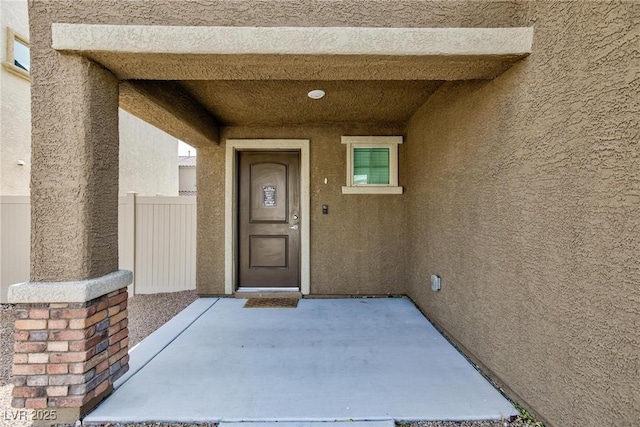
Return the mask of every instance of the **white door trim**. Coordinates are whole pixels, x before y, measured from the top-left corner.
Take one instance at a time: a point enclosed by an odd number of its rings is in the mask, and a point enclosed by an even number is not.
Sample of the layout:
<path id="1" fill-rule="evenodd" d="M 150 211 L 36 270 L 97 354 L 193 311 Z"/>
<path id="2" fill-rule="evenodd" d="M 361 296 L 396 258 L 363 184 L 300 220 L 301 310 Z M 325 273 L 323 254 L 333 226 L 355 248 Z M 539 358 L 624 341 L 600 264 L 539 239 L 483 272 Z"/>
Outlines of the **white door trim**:
<path id="1" fill-rule="evenodd" d="M 310 294 L 310 141 L 299 139 L 228 139 L 226 143 L 225 192 L 225 294 L 231 295 L 237 288 L 237 165 L 237 152 L 242 151 L 300 151 L 300 224 L 301 264 L 300 273 L 301 285 L 300 292 L 305 295 Z"/>

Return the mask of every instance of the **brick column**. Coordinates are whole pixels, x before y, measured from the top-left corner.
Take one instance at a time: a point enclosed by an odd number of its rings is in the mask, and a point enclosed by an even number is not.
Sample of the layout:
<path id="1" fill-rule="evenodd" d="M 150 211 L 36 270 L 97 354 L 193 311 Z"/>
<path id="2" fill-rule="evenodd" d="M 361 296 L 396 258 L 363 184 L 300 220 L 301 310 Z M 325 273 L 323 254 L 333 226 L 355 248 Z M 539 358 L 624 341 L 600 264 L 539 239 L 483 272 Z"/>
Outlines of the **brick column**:
<path id="1" fill-rule="evenodd" d="M 14 375 L 14 384 L 12 406 L 18 408 L 55 410 L 55 421 L 68 422 L 80 419 L 90 409 L 112 391 L 114 382 L 128 370 L 128 344 L 127 291 L 126 287 L 83 303 L 37 303 L 16 305 Z M 47 420 L 35 420 L 36 423 Z"/>

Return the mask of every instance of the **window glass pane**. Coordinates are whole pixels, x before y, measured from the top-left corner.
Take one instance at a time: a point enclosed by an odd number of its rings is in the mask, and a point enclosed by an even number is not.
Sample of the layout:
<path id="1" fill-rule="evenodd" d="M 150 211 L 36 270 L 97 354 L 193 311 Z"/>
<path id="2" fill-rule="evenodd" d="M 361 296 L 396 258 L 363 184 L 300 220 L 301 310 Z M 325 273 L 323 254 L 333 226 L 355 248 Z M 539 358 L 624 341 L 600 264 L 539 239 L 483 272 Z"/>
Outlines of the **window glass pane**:
<path id="1" fill-rule="evenodd" d="M 14 64 L 18 67 L 23 69 L 28 72 L 30 71 L 30 51 L 29 46 L 14 38 Z"/>
<path id="2" fill-rule="evenodd" d="M 389 184 L 389 148 L 354 148 L 353 154 L 354 162 L 354 185 L 373 184 Z"/>

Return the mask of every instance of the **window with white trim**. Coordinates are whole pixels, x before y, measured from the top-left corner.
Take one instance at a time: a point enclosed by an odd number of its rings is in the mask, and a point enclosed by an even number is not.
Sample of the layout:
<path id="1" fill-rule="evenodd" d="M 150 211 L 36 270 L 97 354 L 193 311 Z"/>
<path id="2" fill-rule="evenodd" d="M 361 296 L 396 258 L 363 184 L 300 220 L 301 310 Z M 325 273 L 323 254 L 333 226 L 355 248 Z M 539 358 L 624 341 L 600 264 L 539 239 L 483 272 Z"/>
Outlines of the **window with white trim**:
<path id="1" fill-rule="evenodd" d="M 28 80 L 30 71 L 30 44 L 26 38 L 14 32 L 11 28 L 7 28 L 6 51 L 6 61 L 2 63 L 3 67 L 7 70 L 15 74 Z"/>
<path id="2" fill-rule="evenodd" d="M 346 145 L 346 162 L 347 168 L 346 185 L 342 187 L 342 194 L 402 194 L 403 188 L 398 185 L 398 146 L 403 143 L 403 136 L 342 136 L 342 144 Z"/>

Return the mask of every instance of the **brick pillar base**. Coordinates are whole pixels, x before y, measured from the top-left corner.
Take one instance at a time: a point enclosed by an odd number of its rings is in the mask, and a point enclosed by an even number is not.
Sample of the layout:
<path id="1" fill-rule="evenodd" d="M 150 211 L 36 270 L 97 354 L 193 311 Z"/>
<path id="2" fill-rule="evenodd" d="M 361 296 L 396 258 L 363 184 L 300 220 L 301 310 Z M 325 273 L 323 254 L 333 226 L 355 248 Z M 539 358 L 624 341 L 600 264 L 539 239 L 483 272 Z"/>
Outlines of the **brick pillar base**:
<path id="1" fill-rule="evenodd" d="M 112 391 L 114 382 L 128 370 L 128 348 L 127 287 L 83 303 L 26 303 L 16 304 L 14 373 L 14 384 L 12 405 L 16 408 L 36 409 L 34 424 L 43 425 L 62 423 L 72 423 L 81 418 Z"/>

